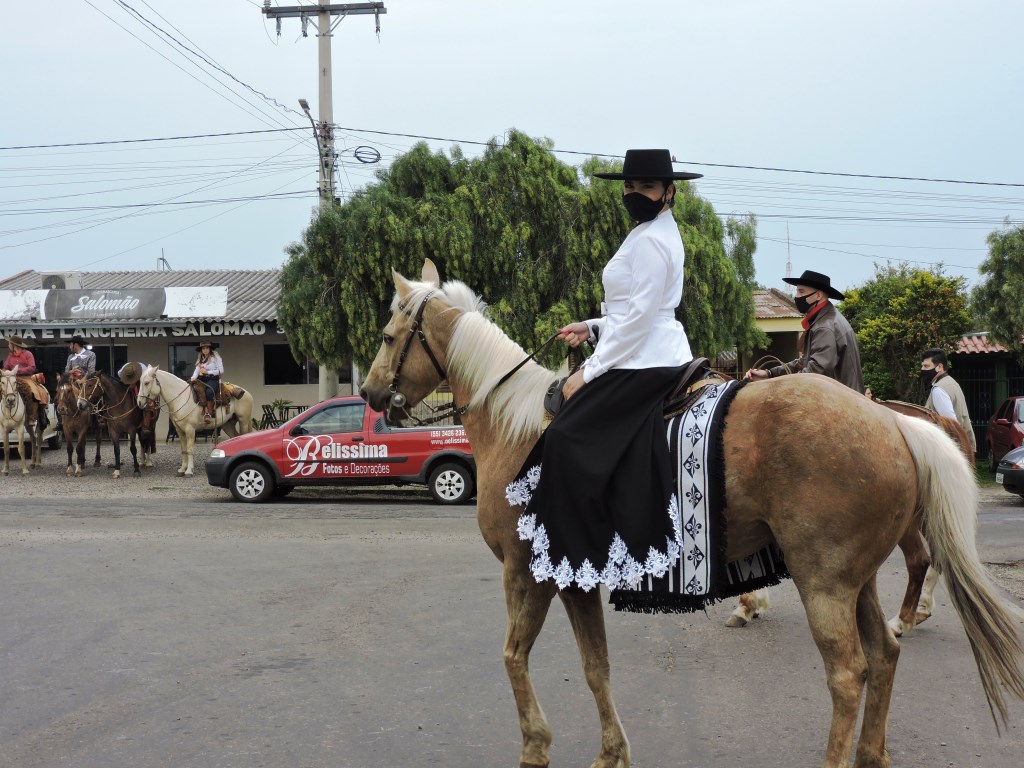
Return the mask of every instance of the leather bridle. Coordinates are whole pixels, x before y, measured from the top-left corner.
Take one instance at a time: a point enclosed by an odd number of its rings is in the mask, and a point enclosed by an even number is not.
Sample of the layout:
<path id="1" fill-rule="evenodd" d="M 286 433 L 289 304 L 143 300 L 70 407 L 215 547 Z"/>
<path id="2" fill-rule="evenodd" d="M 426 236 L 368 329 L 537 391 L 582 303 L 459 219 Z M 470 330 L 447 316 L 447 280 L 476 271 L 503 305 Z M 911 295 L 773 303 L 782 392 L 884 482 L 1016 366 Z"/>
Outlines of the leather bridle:
<path id="1" fill-rule="evenodd" d="M 406 397 L 399 391 L 401 369 L 405 361 L 414 338 L 419 338 L 421 344 L 442 380 L 447 380 L 447 375 L 430 346 L 422 327 L 422 321 L 427 303 L 435 294 L 437 290 L 431 290 L 423 298 L 414 317 L 409 313 L 407 305 L 399 303 L 398 309 L 413 319 L 400 354 L 392 382 L 388 388 L 391 393 L 390 406 L 400 409 L 404 407 L 407 401 Z M 460 416 L 466 412 L 467 407 L 455 410 Z"/>
<path id="2" fill-rule="evenodd" d="M 401 370 L 414 339 L 418 338 L 442 381 L 447 380 L 447 375 L 430 346 L 422 326 L 422 322 L 427 302 L 438 292 L 435 288 L 425 295 L 418 308 L 415 315 L 410 314 L 408 306 L 400 302 L 397 308 L 413 320 L 402 348 L 392 381 L 388 388 L 391 393 L 390 406 L 397 409 L 404 409 L 407 399 L 399 390 Z M 555 332 L 538 348 L 504 375 L 491 389 L 491 393 L 503 384 L 522 367 L 546 348 L 559 336 L 561 332 Z M 469 409 L 469 404 L 458 407 L 453 400 L 450 405 L 439 407 L 436 411 L 443 411 L 442 415 L 419 423 L 426 424 L 436 422 L 448 417 L 450 412 L 461 418 Z"/>

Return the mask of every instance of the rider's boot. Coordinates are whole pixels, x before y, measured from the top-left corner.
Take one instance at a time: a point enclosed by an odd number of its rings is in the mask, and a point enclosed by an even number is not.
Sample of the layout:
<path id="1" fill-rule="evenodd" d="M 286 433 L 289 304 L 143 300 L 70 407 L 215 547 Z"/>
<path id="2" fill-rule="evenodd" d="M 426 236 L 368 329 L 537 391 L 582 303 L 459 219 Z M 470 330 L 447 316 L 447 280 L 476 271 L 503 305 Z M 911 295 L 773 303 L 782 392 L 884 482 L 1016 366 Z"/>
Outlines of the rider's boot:
<path id="1" fill-rule="evenodd" d="M 215 410 L 215 404 L 213 398 L 208 398 L 204 411 L 204 423 L 210 423 L 214 420 Z"/>
<path id="2" fill-rule="evenodd" d="M 38 416 L 38 403 L 31 399 L 27 404 L 26 413 L 26 421 L 30 430 L 34 430 L 35 428 Z"/>

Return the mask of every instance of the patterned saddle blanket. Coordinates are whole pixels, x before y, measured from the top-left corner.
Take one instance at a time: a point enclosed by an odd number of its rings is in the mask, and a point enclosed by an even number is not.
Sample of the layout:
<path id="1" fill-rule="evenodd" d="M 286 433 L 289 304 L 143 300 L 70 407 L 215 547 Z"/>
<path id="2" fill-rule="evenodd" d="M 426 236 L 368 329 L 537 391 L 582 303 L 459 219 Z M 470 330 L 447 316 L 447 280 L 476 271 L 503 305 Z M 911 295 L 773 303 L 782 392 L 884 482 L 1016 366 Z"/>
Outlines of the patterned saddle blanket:
<path id="1" fill-rule="evenodd" d="M 789 576 L 781 549 L 773 544 L 740 561 L 726 562 L 725 557 L 725 475 L 722 427 L 731 402 L 745 382 L 731 381 L 707 386 L 666 424 L 676 482 L 684 546 L 680 557 L 663 577 L 646 576 L 638 589 L 619 588 L 611 592 L 610 601 L 617 610 L 648 613 L 693 612 L 725 599 L 777 583 Z"/>

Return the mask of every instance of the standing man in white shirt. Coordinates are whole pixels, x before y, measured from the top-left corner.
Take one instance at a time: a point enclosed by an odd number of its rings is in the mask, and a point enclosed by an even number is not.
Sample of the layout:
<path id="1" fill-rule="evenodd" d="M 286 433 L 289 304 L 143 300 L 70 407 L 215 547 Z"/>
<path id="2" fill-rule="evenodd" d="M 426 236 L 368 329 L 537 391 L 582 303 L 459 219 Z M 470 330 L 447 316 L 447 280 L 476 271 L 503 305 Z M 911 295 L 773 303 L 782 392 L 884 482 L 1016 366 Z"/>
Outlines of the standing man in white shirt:
<path id="1" fill-rule="evenodd" d="M 925 406 L 944 416 L 957 420 L 968 435 L 973 452 L 977 453 L 976 439 L 963 392 L 960 386 L 947 372 L 948 360 L 946 352 L 938 347 L 923 351 L 921 358 L 919 377 L 924 384 L 929 386 L 929 395 Z"/>

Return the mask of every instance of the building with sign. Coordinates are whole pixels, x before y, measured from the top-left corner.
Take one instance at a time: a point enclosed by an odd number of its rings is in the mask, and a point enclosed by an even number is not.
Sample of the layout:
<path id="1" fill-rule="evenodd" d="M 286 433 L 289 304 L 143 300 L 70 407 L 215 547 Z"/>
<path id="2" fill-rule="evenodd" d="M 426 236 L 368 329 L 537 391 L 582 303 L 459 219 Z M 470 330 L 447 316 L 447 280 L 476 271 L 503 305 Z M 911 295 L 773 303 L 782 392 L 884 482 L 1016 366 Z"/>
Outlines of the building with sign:
<path id="1" fill-rule="evenodd" d="M 252 392 L 260 415 L 262 406 L 285 400 L 300 407 L 318 403 L 320 370 L 314 362 L 297 363 L 276 321 L 279 270 L 126 271 L 49 273 L 27 270 L 0 281 L 0 336 L 18 335 L 25 338 L 52 390 L 55 374 L 64 371 L 70 338 L 79 334 L 97 355 L 98 369 L 114 373 L 128 360 L 156 364 L 180 377 L 189 378 L 195 366 L 198 340 L 208 338 L 217 346 L 225 365 L 225 379 Z M 351 394 L 351 371 L 342 370 L 338 392 Z"/>

